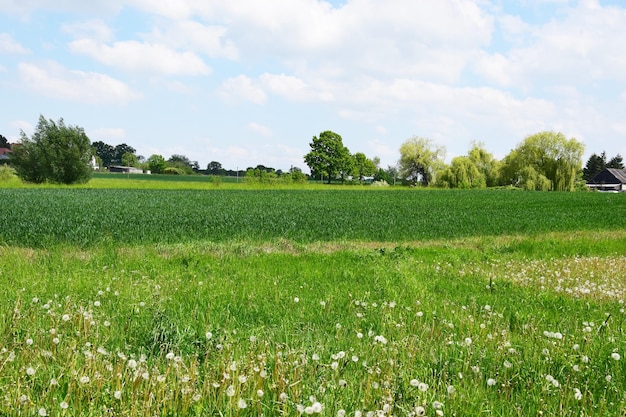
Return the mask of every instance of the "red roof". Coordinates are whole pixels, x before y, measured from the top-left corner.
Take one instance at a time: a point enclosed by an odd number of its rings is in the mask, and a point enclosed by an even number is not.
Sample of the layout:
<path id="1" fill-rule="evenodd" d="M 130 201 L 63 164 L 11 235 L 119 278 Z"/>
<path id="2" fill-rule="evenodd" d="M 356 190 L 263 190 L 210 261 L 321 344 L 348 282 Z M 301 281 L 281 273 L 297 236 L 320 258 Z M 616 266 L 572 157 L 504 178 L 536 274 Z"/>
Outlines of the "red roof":
<path id="1" fill-rule="evenodd" d="M 7 148 L 0 148 L 0 155 L 3 155 L 8 153 L 12 153 L 12 150 Z"/>

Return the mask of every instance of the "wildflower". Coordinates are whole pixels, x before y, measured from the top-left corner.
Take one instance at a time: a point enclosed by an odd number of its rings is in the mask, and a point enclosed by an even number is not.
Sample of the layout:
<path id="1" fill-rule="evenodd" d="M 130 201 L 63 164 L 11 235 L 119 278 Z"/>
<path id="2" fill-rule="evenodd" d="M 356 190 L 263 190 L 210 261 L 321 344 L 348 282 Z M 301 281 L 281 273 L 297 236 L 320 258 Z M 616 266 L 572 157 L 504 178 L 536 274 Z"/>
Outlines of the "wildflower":
<path id="1" fill-rule="evenodd" d="M 612 378 L 612 376 L 610 375 L 606 375 L 605 380 L 609 383 L 611 382 Z"/>
<path id="2" fill-rule="evenodd" d="M 583 395 L 582 396 L 582 392 L 577 388 L 575 388 L 574 391 L 574 396 L 576 400 L 581 400 Z"/>
<path id="3" fill-rule="evenodd" d="M 86 384 L 90 382 L 90 378 L 87 376 L 82 376 L 79 380 L 80 383 L 82 384 Z"/>
<path id="4" fill-rule="evenodd" d="M 317 401 L 313 403 L 311 407 L 312 407 L 314 413 L 321 413 L 322 409 L 323 409 L 323 405 L 319 402 L 317 402 Z"/>
<path id="5" fill-rule="evenodd" d="M 319 355 L 314 353 L 312 356 L 312 360 L 314 361 L 318 361 L 320 359 Z"/>
<path id="6" fill-rule="evenodd" d="M 513 366 L 512 363 L 506 360 L 505 360 L 503 364 L 504 366 L 505 367 L 510 369 Z"/>
<path id="7" fill-rule="evenodd" d="M 50 385 L 53 386 L 59 385 L 58 384 L 58 382 L 56 378 L 52 378 L 50 381 Z"/>
<path id="8" fill-rule="evenodd" d="M 357 332 L 357 337 L 358 339 L 362 339 L 363 337 L 363 333 L 359 332 Z"/>
<path id="9" fill-rule="evenodd" d="M 428 385 L 424 383 L 419 383 L 418 385 L 418 389 L 423 392 L 426 392 L 428 389 Z"/>
<path id="10" fill-rule="evenodd" d="M 346 411 L 343 409 L 339 409 L 337 413 L 337 417 L 345 417 L 346 415 Z"/>
<path id="11" fill-rule="evenodd" d="M 331 363 L 331 367 L 333 370 L 337 370 L 339 365 L 337 361 L 335 361 Z"/>
<path id="12" fill-rule="evenodd" d="M 34 376 L 36 372 L 34 368 L 32 367 L 28 367 L 26 370 L 26 374 L 30 376 Z"/>
<path id="13" fill-rule="evenodd" d="M 230 397 L 233 397 L 235 394 L 235 390 L 233 385 L 229 385 L 226 391 L 226 395 Z"/>
<path id="14" fill-rule="evenodd" d="M 487 385 L 490 386 L 494 386 L 496 384 L 496 380 L 492 378 L 489 378 L 487 381 Z"/>
<path id="15" fill-rule="evenodd" d="M 410 385 L 414 387 L 417 387 L 419 385 L 419 381 L 417 379 L 413 379 L 410 381 Z"/>
<path id="16" fill-rule="evenodd" d="M 243 399 L 239 399 L 238 404 L 238 408 L 243 409 L 245 409 L 247 406 L 247 404 L 245 400 Z"/>
<path id="17" fill-rule="evenodd" d="M 434 401 L 432 405 L 434 406 L 432 407 L 436 409 L 440 409 L 444 406 L 443 405 L 442 403 L 438 401 Z"/>
<path id="18" fill-rule="evenodd" d="M 33 344 L 33 339 L 29 338 L 27 339 L 26 340 L 26 344 L 30 346 L 31 345 Z"/>
<path id="19" fill-rule="evenodd" d="M 450 395 L 454 394 L 456 391 L 455 387 L 451 385 L 450 384 L 447 388 L 447 393 Z"/>
<path id="20" fill-rule="evenodd" d="M 56 337 L 52 339 L 52 342 L 56 345 L 58 345 L 60 343 L 60 339 L 57 337 Z"/>
<path id="21" fill-rule="evenodd" d="M 472 339 L 469 337 L 465 338 L 465 341 L 464 341 L 467 346 L 470 346 L 472 343 Z"/>
<path id="22" fill-rule="evenodd" d="M 616 360 L 616 361 L 620 360 L 621 357 L 620 357 L 619 353 L 615 352 L 611 354 L 612 359 Z"/>
<path id="23" fill-rule="evenodd" d="M 102 306 L 101 305 L 100 301 L 95 301 L 94 304 L 95 308 L 96 307 Z"/>
<path id="24" fill-rule="evenodd" d="M 137 367 L 137 363 L 136 360 L 132 359 L 130 359 L 129 361 L 128 359 L 127 365 L 129 368 L 134 369 Z"/>
<path id="25" fill-rule="evenodd" d="M 425 416 L 426 414 L 424 407 L 420 406 L 416 406 L 415 409 L 415 415 L 418 416 Z"/>
<path id="26" fill-rule="evenodd" d="M 213 336 L 212 332 L 208 331 L 205 334 L 206 339 L 209 340 L 213 337 Z"/>
<path id="27" fill-rule="evenodd" d="M 351 359 L 353 362 L 357 362 L 359 361 L 359 357 L 355 355 L 353 355 Z"/>
<path id="28" fill-rule="evenodd" d="M 294 297 L 294 303 L 298 303 L 299 302 L 299 298 L 298 297 Z"/>
<path id="29" fill-rule="evenodd" d="M 256 336 L 252 335 L 249 338 L 249 339 L 251 343 L 255 343 L 257 339 Z"/>
<path id="30" fill-rule="evenodd" d="M 42 417 L 44 417 L 48 416 L 46 409 L 42 407 L 38 411 L 38 415 Z"/>
<path id="31" fill-rule="evenodd" d="M 168 360 L 172 360 L 174 357 L 175 356 L 173 352 L 168 352 L 166 355 L 166 359 Z"/>
<path id="32" fill-rule="evenodd" d="M 257 396 L 258 398 L 262 398 L 264 395 L 264 391 L 260 389 L 258 390 L 257 391 Z"/>
<path id="33" fill-rule="evenodd" d="M 114 393 L 114 398 L 118 400 L 120 400 L 122 396 L 122 392 L 120 390 L 116 390 Z"/>
<path id="34" fill-rule="evenodd" d="M 284 392 L 283 392 L 279 395 L 279 399 L 282 401 L 286 401 L 288 399 L 288 395 Z"/>
<path id="35" fill-rule="evenodd" d="M 69 406 L 67 402 L 63 401 L 59 404 L 59 405 L 61 409 L 66 410 L 64 409 L 68 409 Z"/>

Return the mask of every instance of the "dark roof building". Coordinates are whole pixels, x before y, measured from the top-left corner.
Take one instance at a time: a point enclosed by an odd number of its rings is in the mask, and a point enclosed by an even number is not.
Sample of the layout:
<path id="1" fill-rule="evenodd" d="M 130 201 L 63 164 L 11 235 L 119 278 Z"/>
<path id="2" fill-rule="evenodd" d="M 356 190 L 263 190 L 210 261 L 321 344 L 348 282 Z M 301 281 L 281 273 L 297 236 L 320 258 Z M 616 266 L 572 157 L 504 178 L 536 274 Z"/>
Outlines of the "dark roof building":
<path id="1" fill-rule="evenodd" d="M 12 152 L 12 150 L 7 148 L 0 148 L 0 161 L 7 161 L 10 159 L 10 155 Z"/>
<path id="2" fill-rule="evenodd" d="M 598 174 L 590 181 L 587 184 L 588 187 L 601 191 L 611 191 L 626 192 L 626 169 L 606 168 Z"/>

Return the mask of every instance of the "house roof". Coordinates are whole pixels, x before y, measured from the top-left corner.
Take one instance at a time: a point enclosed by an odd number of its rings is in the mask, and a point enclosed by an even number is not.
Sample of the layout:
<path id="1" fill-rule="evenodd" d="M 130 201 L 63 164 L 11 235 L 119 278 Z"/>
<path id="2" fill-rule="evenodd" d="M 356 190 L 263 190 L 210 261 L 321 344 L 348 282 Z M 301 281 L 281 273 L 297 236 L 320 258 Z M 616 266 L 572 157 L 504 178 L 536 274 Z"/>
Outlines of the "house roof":
<path id="1" fill-rule="evenodd" d="M 0 148 L 0 155 L 4 155 L 8 153 L 12 153 L 12 150 L 8 148 Z"/>
<path id="2" fill-rule="evenodd" d="M 601 172 L 594 177 L 589 183 L 596 184 L 602 184 L 600 183 L 609 184 L 618 184 L 616 183 L 626 184 L 626 169 L 607 168 Z"/>

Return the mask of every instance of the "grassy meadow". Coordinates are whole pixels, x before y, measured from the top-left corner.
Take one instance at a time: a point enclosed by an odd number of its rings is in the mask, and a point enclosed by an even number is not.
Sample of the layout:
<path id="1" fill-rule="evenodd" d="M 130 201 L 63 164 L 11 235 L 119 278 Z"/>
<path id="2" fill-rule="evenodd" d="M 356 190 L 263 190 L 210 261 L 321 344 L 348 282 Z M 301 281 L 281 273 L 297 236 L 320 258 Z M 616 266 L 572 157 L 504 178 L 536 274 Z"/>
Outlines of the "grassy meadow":
<path id="1" fill-rule="evenodd" d="M 162 189 L 157 181 L 150 187 L 119 187 L 113 186 L 56 187 L 0 187 L 0 210 L 5 216 L 0 237 L 0 416 L 302 416 L 621 416 L 626 414 L 626 293 L 626 195 L 590 193 L 542 193 L 501 191 L 370 190 L 363 187 L 299 189 L 246 189 L 242 188 Z"/>

